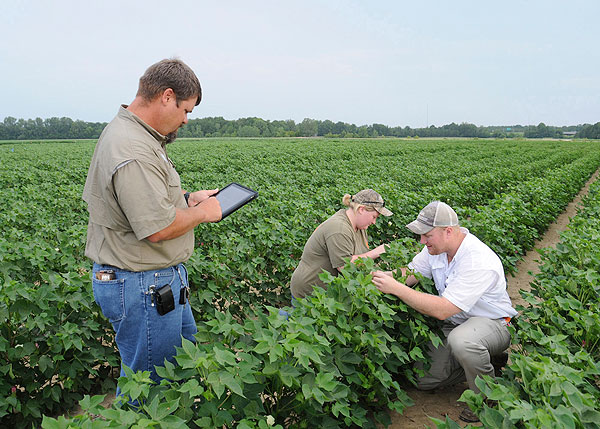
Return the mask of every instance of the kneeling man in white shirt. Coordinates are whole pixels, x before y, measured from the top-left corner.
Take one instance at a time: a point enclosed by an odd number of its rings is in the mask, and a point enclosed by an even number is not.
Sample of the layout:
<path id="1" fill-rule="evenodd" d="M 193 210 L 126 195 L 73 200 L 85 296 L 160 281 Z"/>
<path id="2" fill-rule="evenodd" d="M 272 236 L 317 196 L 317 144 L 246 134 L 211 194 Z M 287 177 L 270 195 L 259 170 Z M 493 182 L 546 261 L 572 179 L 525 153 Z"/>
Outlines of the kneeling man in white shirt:
<path id="1" fill-rule="evenodd" d="M 405 284 L 396 281 L 389 272 L 377 271 L 373 273 L 373 282 L 382 292 L 396 295 L 408 305 L 420 312 L 443 321 L 444 344 L 436 348 L 431 345 L 429 352 L 432 362 L 429 372 L 419 379 L 417 387 L 423 390 L 429 390 L 454 384 L 466 380 L 473 392 L 480 392 L 474 381 L 478 375 L 494 376 L 494 368 L 491 361 L 494 356 L 500 355 L 510 346 L 510 334 L 507 326 L 516 314 L 507 291 L 506 280 L 500 259 L 493 251 L 465 228 L 460 227 L 455 211 L 444 202 L 434 201 L 421 210 L 416 220 L 407 225 L 408 229 L 421 236 L 421 244 L 425 245 L 422 251 L 414 257 L 408 268 L 434 280 L 439 296 L 416 291 L 410 287 L 418 282 L 414 276 L 408 276 Z M 402 268 L 402 273 L 406 276 L 406 268 Z"/>

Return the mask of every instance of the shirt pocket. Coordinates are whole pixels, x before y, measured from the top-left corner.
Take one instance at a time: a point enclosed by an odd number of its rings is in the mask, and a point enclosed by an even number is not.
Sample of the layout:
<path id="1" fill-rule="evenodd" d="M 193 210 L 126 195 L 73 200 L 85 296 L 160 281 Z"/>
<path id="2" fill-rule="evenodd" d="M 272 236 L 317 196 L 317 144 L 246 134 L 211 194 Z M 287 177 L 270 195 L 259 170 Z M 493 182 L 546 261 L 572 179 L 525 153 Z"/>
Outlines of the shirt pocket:
<path id="1" fill-rule="evenodd" d="M 182 191 L 181 186 L 180 176 L 174 168 L 169 168 L 167 180 L 169 197 L 175 207 L 179 208 L 183 208 L 187 207 Z"/>

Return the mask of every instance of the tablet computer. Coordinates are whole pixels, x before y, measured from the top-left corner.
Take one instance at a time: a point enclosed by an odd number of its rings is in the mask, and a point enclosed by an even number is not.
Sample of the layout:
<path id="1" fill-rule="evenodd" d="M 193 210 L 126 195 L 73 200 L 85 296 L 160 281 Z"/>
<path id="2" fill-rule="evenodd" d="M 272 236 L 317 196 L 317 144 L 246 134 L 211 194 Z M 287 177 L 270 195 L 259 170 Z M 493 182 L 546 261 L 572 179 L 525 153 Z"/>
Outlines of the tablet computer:
<path id="1" fill-rule="evenodd" d="M 214 195 L 220 203 L 222 212 L 222 219 L 223 219 L 258 196 L 258 192 L 234 182 L 221 189 Z"/>

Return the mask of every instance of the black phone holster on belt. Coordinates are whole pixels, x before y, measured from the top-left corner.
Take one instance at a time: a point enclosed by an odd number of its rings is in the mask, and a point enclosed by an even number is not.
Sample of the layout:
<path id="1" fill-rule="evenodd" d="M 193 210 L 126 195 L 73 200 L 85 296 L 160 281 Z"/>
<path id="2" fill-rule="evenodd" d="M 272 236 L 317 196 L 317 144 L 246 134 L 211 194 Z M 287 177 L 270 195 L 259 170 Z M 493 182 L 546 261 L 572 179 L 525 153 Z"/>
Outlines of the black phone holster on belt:
<path id="1" fill-rule="evenodd" d="M 170 283 L 163 286 L 155 290 L 154 294 L 156 305 L 157 310 L 160 315 L 163 315 L 171 311 L 175 308 L 174 299 Z"/>

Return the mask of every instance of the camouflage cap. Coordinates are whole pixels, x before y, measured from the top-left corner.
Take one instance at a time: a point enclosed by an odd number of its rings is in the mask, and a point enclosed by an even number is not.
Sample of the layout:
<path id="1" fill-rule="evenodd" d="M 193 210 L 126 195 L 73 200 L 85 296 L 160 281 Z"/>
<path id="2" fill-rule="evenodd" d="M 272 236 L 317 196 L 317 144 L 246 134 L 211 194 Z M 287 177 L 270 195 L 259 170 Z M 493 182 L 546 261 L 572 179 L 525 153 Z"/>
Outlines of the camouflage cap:
<path id="1" fill-rule="evenodd" d="M 448 205 L 439 201 L 434 201 L 421 210 L 416 220 L 405 226 L 413 232 L 420 235 L 425 234 L 432 230 L 435 227 L 442 227 L 455 226 L 459 225 L 456 212 Z"/>
<path id="2" fill-rule="evenodd" d="M 372 207 L 383 216 L 391 216 L 393 213 L 385 207 L 385 203 L 383 199 L 380 194 L 375 191 L 371 189 L 365 189 L 352 196 L 352 201 L 358 204 L 365 206 Z"/>

